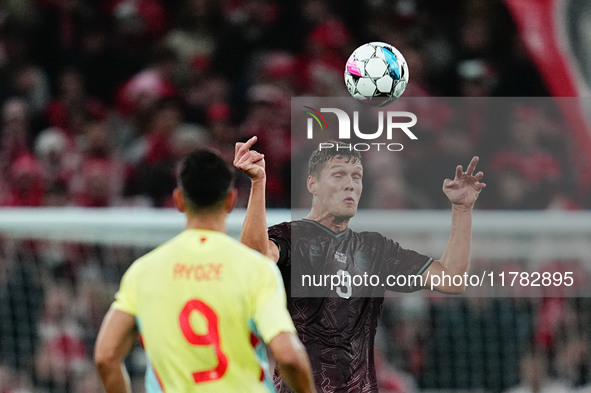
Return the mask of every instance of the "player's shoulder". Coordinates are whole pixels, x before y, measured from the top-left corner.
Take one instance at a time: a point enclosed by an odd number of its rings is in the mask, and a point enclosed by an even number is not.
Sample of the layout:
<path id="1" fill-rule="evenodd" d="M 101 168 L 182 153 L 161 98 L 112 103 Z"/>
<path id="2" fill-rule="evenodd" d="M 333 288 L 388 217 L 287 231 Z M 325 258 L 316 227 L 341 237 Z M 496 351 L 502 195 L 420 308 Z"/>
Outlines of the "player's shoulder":
<path id="1" fill-rule="evenodd" d="M 234 239 L 231 239 L 235 245 L 237 250 L 247 258 L 252 260 L 258 263 L 269 263 L 274 264 L 272 260 L 268 257 L 257 251 L 249 247 Z"/>
<path id="2" fill-rule="evenodd" d="M 269 235 L 275 235 L 279 237 L 289 237 L 293 231 L 307 231 L 320 230 L 323 228 L 322 225 L 312 220 L 304 219 L 299 220 L 295 220 L 287 222 L 283 222 L 269 227 L 268 230 Z"/>
<path id="3" fill-rule="evenodd" d="M 166 253 L 170 245 L 177 238 L 175 237 L 163 243 L 162 243 L 153 249 L 144 254 L 133 261 L 127 270 L 126 274 L 130 275 L 148 268 L 149 270 L 149 266 L 160 261 L 166 256 L 162 255 Z"/>
<path id="4" fill-rule="evenodd" d="M 251 268 L 258 264 L 266 265 L 268 264 L 275 265 L 271 259 L 257 251 L 245 245 L 236 239 L 224 233 L 216 233 L 216 241 L 221 253 L 227 256 L 234 257 L 230 259 L 235 261 L 242 266 L 247 266 Z"/>
<path id="5" fill-rule="evenodd" d="M 289 237 L 291 233 L 291 230 L 292 222 L 282 222 L 277 224 L 273 225 L 268 228 L 268 233 L 270 237 Z"/>
<path id="6" fill-rule="evenodd" d="M 308 227 L 312 227 L 316 226 L 315 221 L 306 219 L 301 219 L 299 220 L 285 221 L 271 226 L 267 229 L 272 230 L 289 230 L 293 228 Z"/>
<path id="7" fill-rule="evenodd" d="M 357 236 L 371 238 L 382 238 L 386 239 L 386 237 L 382 234 L 378 232 L 372 231 L 358 231 L 352 230 L 352 233 Z"/>
<path id="8" fill-rule="evenodd" d="M 378 232 L 372 231 L 362 231 L 360 232 L 352 231 L 352 237 L 357 237 L 359 241 L 365 243 L 382 244 L 384 245 L 388 243 L 392 243 L 396 244 L 396 242 L 389 238 Z"/>
<path id="9" fill-rule="evenodd" d="M 160 244 L 156 247 L 142 256 L 135 260 L 134 264 L 141 265 L 146 265 L 153 261 L 157 260 L 161 258 L 166 254 L 168 254 L 173 250 L 178 249 L 181 244 L 186 242 L 184 234 L 185 234 L 185 231 Z"/>
<path id="10" fill-rule="evenodd" d="M 185 230 L 170 239 L 165 241 L 132 262 L 128 270 L 138 270 L 149 269 L 150 266 L 154 264 L 162 264 L 162 261 L 169 261 L 182 250 L 190 249 L 200 242 L 200 238 L 204 240 L 204 236 L 193 237 L 189 231 Z M 217 233 L 212 231 L 207 237 L 208 241 L 223 242 L 226 240 L 222 237 L 218 238 Z M 223 245 L 219 247 L 223 249 Z"/>

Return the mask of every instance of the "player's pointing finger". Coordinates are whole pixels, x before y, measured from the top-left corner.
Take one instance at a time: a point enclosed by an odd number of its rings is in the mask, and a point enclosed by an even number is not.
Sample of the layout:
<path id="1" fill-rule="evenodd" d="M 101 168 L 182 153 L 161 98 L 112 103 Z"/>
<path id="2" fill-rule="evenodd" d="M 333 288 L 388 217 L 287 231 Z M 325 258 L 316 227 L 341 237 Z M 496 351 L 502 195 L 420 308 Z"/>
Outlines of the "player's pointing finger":
<path id="1" fill-rule="evenodd" d="M 463 169 L 461 165 L 459 165 L 456 167 L 456 171 L 455 176 L 456 178 L 460 178 L 461 177 L 463 172 L 462 173 Z"/>
<path id="2" fill-rule="evenodd" d="M 242 151 L 246 151 L 250 149 L 258 139 L 257 136 L 253 136 L 246 142 L 244 144 L 241 148 Z"/>
<path id="3" fill-rule="evenodd" d="M 249 150 L 251 146 L 257 141 L 257 137 L 253 135 L 248 141 L 244 143 L 240 142 L 236 143 L 235 148 L 235 157 L 238 157 L 244 155 L 246 151 L 247 153 Z"/>

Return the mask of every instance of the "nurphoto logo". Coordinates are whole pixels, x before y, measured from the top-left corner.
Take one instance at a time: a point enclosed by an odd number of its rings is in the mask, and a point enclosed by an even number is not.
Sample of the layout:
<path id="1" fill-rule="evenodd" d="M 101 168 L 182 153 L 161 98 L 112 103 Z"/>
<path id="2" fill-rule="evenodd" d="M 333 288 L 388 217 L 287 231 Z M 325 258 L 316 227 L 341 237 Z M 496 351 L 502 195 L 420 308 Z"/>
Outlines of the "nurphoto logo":
<path id="1" fill-rule="evenodd" d="M 418 140 L 417 136 L 409 129 L 417 124 L 417 118 L 414 113 L 405 111 L 377 111 L 377 131 L 361 130 L 359 111 L 353 111 L 353 117 L 352 121 L 349 114 L 343 110 L 338 108 L 321 108 L 318 110 L 308 106 L 304 106 L 305 111 L 310 117 L 307 118 L 307 139 L 314 139 L 314 128 L 319 128 L 321 132 L 325 133 L 328 129 L 328 124 L 323 114 L 324 113 L 334 114 L 338 123 L 338 140 L 346 142 L 352 138 L 352 133 L 356 138 L 369 141 L 376 140 L 382 137 L 385 130 L 385 136 L 388 142 L 354 143 L 339 146 L 336 148 L 360 151 L 377 150 L 400 151 L 404 149 L 402 143 L 391 142 L 393 138 L 403 133 L 411 140 Z M 320 150 L 334 147 L 332 143 L 319 143 Z"/>

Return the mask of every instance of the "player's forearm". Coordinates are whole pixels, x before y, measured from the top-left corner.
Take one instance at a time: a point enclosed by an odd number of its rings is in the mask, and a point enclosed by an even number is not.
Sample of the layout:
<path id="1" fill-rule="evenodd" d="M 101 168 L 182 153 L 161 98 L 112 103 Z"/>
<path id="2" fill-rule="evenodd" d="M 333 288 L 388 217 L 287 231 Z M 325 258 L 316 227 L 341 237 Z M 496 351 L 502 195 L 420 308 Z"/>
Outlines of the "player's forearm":
<path id="1" fill-rule="evenodd" d="M 281 332 L 269 342 L 269 348 L 277 364 L 281 377 L 292 389 L 295 393 L 315 393 L 314 382 L 308 356 L 304 346 L 294 333 L 285 332 Z"/>
<path id="2" fill-rule="evenodd" d="M 266 177 L 252 181 L 251 189 L 248 204 L 244 221 L 242 228 L 241 239 L 242 243 L 266 255 L 268 254 L 268 239 L 266 217 L 266 200 L 265 196 L 266 190 Z"/>
<path id="3" fill-rule="evenodd" d="M 445 268 L 447 274 L 454 275 L 462 275 L 469 271 L 471 249 L 472 215 L 472 208 L 461 207 L 452 205 L 452 222 L 449 241 L 444 253 L 441 258 L 441 263 Z"/>
<path id="4" fill-rule="evenodd" d="M 97 368 L 104 385 L 106 393 L 131 393 L 131 386 L 128 373 L 125 367 L 122 363 L 108 362 L 97 363 Z"/>
<path id="5" fill-rule="evenodd" d="M 279 372 L 284 381 L 290 386 L 295 393 L 316 393 L 316 390 L 314 386 L 314 382 L 307 356 L 301 355 L 296 363 L 278 363 Z"/>

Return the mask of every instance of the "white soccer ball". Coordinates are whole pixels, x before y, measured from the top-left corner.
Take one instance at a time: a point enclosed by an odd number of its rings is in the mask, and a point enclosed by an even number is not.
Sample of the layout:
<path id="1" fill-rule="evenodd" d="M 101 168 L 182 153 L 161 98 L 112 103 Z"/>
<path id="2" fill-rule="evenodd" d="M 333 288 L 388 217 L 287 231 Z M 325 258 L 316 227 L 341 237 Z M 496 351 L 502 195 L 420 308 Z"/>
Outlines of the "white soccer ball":
<path id="1" fill-rule="evenodd" d="M 381 42 L 371 42 L 363 45 L 354 50 L 346 63 L 344 77 L 346 86 L 350 94 L 357 99 L 376 106 L 385 106 L 397 100 L 405 91 L 409 78 L 409 71 L 406 61 L 401 53 L 394 46 Z"/>

